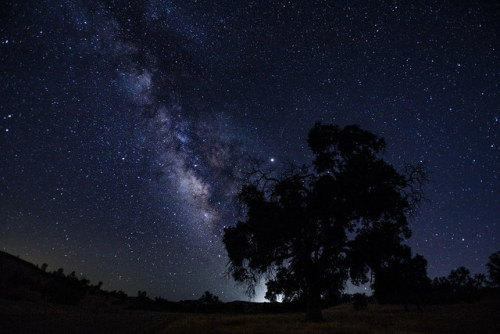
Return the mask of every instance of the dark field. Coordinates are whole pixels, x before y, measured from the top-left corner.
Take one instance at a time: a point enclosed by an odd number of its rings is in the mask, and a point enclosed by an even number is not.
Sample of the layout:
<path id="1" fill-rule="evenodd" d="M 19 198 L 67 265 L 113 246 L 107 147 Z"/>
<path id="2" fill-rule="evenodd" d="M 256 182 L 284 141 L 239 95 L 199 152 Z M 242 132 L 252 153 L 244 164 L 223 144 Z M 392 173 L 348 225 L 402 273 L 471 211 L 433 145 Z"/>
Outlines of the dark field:
<path id="1" fill-rule="evenodd" d="M 319 324 L 303 322 L 304 315 L 299 313 L 283 314 L 236 315 L 222 314 L 193 314 L 134 311 L 103 311 L 82 310 L 76 307 L 67 307 L 36 303 L 2 301 L 0 307 L 0 333 L 500 333 L 500 301 L 493 300 L 476 303 L 436 306 L 427 306 L 422 311 L 412 310 L 406 312 L 401 306 L 387 306 L 369 305 L 368 310 L 354 311 L 351 305 L 346 304 L 323 310 L 325 321 Z"/>

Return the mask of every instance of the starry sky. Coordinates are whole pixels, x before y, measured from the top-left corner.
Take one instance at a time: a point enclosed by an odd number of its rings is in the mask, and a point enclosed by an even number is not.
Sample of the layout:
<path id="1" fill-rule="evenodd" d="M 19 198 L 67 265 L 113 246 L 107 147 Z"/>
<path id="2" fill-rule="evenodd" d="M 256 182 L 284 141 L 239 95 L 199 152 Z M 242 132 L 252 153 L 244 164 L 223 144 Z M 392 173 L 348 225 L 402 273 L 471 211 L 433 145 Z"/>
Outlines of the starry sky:
<path id="1" fill-rule="evenodd" d="M 251 160 L 259 158 L 277 172 L 290 162 L 301 164 L 312 160 L 306 141 L 308 131 L 316 121 L 341 125 L 356 124 L 385 138 L 388 144 L 384 157 L 400 169 L 407 163 L 426 162 L 429 174 L 426 196 L 411 224 L 413 235 L 408 244 L 427 258 L 430 277 L 447 275 L 451 269 L 464 264 L 474 273 L 484 272 L 488 255 L 500 249 L 500 161 L 499 58 L 500 4 L 495 1 L 208 1 L 160 0 L 132 1 L 1 1 L 0 19 L 0 249 L 37 264 L 48 263 L 50 271 L 61 267 L 81 274 L 109 290 L 121 289 L 135 296 L 138 289 L 171 300 L 198 298 L 207 289 L 224 300 L 245 299 L 244 289 L 225 275 L 227 256 L 221 241 L 224 226 L 234 224 L 241 213 L 235 199 Z"/>

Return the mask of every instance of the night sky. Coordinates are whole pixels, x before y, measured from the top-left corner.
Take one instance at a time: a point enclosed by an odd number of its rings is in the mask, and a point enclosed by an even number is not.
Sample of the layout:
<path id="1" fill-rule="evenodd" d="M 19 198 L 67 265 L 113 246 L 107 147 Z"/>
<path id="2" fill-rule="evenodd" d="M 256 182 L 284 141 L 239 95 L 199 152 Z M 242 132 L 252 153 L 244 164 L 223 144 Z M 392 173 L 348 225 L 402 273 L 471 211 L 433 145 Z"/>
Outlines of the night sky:
<path id="1" fill-rule="evenodd" d="M 121 289 L 135 296 L 138 289 L 173 300 L 198 298 L 207 289 L 224 300 L 245 299 L 244 289 L 225 276 L 227 256 L 221 240 L 224 226 L 235 224 L 240 214 L 235 198 L 250 161 L 255 157 L 279 171 L 289 162 L 301 164 L 312 160 L 306 141 L 308 131 L 316 121 L 341 125 L 356 124 L 385 138 L 388 144 L 384 157 L 398 168 L 421 161 L 427 164 L 430 179 L 417 215 L 411 219 L 411 249 L 427 257 L 429 277 L 444 276 L 462 264 L 474 273 L 483 272 L 489 255 L 500 249 L 500 146 L 499 55 L 500 7 L 497 1 L 190 1 L 179 0 L 115 1 L 46 1 L 1 1 L 0 16 L 0 249 L 37 264 L 47 262 L 51 271 L 63 266 L 67 273 L 74 270 L 109 290 Z"/>

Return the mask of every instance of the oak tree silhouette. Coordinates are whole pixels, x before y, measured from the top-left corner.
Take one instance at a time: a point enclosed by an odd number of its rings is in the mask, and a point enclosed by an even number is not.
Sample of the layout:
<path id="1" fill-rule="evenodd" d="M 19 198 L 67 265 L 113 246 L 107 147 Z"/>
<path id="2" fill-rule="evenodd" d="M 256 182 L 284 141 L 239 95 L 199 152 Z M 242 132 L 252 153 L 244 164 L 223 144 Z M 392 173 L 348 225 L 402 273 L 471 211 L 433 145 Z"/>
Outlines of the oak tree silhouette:
<path id="1" fill-rule="evenodd" d="M 342 289 L 353 264 L 351 253 L 359 253 L 353 248 L 365 246 L 363 242 L 353 242 L 359 234 L 371 235 L 371 231 L 381 228 L 390 240 L 402 241 L 410 236 L 407 219 L 422 196 L 420 185 L 424 178 L 423 168 L 418 164 L 401 173 L 380 157 L 386 146 L 384 139 L 355 125 L 343 127 L 316 123 L 309 133 L 308 144 L 315 157 L 313 164 L 292 168 L 274 178 L 260 168 L 254 171 L 240 191 L 238 198 L 246 209 L 246 217 L 234 226 L 225 228 L 223 241 L 229 256 L 229 272 L 235 280 L 247 284 L 249 293 L 254 292 L 255 285 L 264 277 L 267 281 L 267 298 L 272 300 L 279 296 L 287 300 L 306 299 L 306 320 L 322 321 L 321 296 L 326 291 Z M 362 276 L 365 271 L 361 270 L 357 276 Z M 371 246 L 382 246 L 378 242 Z M 387 254 L 394 250 L 389 247 Z"/>

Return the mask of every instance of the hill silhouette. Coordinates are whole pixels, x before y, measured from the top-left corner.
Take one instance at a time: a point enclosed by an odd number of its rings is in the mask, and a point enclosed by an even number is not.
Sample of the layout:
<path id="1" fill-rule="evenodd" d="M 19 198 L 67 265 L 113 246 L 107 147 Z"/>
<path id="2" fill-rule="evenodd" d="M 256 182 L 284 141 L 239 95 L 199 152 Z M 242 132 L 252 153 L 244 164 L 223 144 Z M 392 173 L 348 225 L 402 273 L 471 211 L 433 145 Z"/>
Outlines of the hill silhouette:
<path id="1" fill-rule="evenodd" d="M 0 250 L 0 297 L 10 299 L 35 300 L 41 299 L 44 285 L 52 281 L 51 276 L 33 264 L 17 257 Z"/>
<path id="2" fill-rule="evenodd" d="M 59 304 L 97 312 L 119 312 L 125 310 L 160 311 L 175 312 L 208 313 L 220 312 L 225 313 L 264 313 L 287 312 L 297 310 L 301 306 L 294 304 L 266 303 L 258 303 L 243 301 L 222 302 L 214 295 L 207 291 L 198 299 L 192 300 L 183 300 L 175 302 L 159 297 L 153 299 L 147 296 L 146 291 L 138 291 L 137 296 L 132 297 L 121 291 L 108 291 L 101 289 L 102 282 L 94 286 L 84 277 L 78 278 L 73 271 L 66 276 L 62 268 L 52 272 L 46 271 L 46 263 L 39 267 L 16 256 L 0 251 L 0 300 L 9 301 L 21 301 L 37 303 Z"/>
<path id="3" fill-rule="evenodd" d="M 89 280 L 82 277 L 78 278 L 74 271 L 66 276 L 62 268 L 52 272 L 46 272 L 47 265 L 43 264 L 40 268 L 33 264 L 5 252 L 0 252 L 0 298 L 11 300 L 38 301 L 44 301 L 69 305 L 77 305 L 82 301 L 87 294 L 99 294 L 101 282 L 97 285 L 91 285 Z"/>
<path id="4" fill-rule="evenodd" d="M 301 305 L 286 303 L 256 303 L 237 301 L 224 303 L 207 291 L 197 300 L 189 300 L 174 302 L 161 298 L 150 299 L 145 291 L 139 291 L 137 297 L 130 297 L 122 292 L 101 290 L 101 284 L 93 285 L 84 278 L 77 278 L 73 272 L 66 276 L 61 268 L 52 272 L 46 271 L 46 264 L 40 267 L 0 250 L 0 333 L 165 333 L 207 332 L 220 333 L 251 333 L 270 332 L 274 333 L 307 332 L 311 329 L 297 312 L 303 311 Z M 363 299 L 363 305 L 353 310 L 351 302 L 356 306 L 356 298 L 345 294 L 341 305 L 333 306 L 325 305 L 325 323 L 316 326 L 319 332 L 330 332 L 332 328 L 342 328 L 344 332 L 372 333 L 374 324 L 385 324 L 376 331 L 392 333 L 401 332 L 403 328 L 409 333 L 441 332 L 445 333 L 470 332 L 497 333 L 500 328 L 497 317 L 493 316 L 498 308 L 498 299 L 491 289 L 490 297 L 480 302 L 475 301 L 451 305 L 428 305 L 421 311 L 411 310 L 406 312 L 398 305 L 377 305 Z"/>

